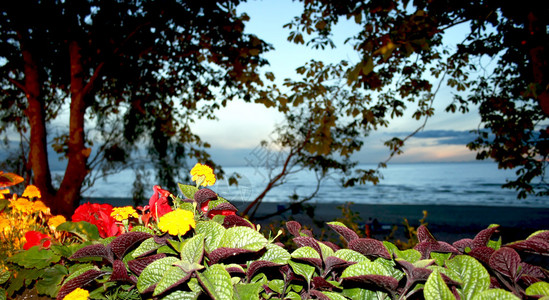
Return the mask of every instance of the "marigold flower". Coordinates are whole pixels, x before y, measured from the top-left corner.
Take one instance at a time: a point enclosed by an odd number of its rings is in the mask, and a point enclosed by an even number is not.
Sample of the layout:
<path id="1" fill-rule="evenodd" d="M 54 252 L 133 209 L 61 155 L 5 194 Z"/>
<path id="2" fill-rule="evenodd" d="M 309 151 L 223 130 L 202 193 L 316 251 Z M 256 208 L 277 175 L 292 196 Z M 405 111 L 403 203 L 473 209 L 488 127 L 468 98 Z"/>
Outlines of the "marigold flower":
<path id="1" fill-rule="evenodd" d="M 4 232 L 9 231 L 11 230 L 11 226 L 10 221 L 1 215 L 0 216 L 0 232 Z"/>
<path id="2" fill-rule="evenodd" d="M 158 228 L 163 232 L 167 232 L 172 235 L 183 235 L 189 231 L 191 227 L 195 229 L 196 223 L 194 219 L 194 215 L 191 211 L 180 209 L 176 210 L 168 213 L 161 217 L 158 224 Z"/>
<path id="3" fill-rule="evenodd" d="M 81 288 L 77 288 L 63 298 L 63 300 L 87 300 L 89 297 L 89 292 L 86 290 Z"/>
<path id="4" fill-rule="evenodd" d="M 49 209 L 42 201 L 38 200 L 33 202 L 32 207 L 33 211 L 37 212 L 48 213 L 49 213 Z"/>
<path id="5" fill-rule="evenodd" d="M 30 199 L 33 198 L 41 198 L 41 193 L 39 189 L 34 185 L 28 185 L 25 189 L 22 195 L 22 197 L 26 197 Z"/>
<path id="6" fill-rule="evenodd" d="M 34 203 L 25 198 L 18 198 L 15 200 L 10 201 L 10 205 L 9 206 L 13 208 L 13 209 L 22 213 L 30 213 L 34 212 L 33 204 Z"/>
<path id="7" fill-rule="evenodd" d="M 58 215 L 51 217 L 48 221 L 48 226 L 53 230 L 54 230 L 61 224 L 66 222 L 66 218 L 62 215 Z"/>
<path id="8" fill-rule="evenodd" d="M 122 221 L 130 218 L 131 217 L 137 218 L 139 217 L 136 211 L 133 207 L 129 206 L 124 206 L 126 207 L 114 207 L 110 215 L 112 217 L 116 220 L 118 221 Z"/>
<path id="9" fill-rule="evenodd" d="M 212 170 L 209 166 L 198 163 L 191 169 L 190 175 L 191 173 L 192 177 L 192 181 L 196 181 L 198 186 L 199 185 L 206 186 L 214 185 L 216 181 L 216 179 L 215 175 Z"/>
<path id="10" fill-rule="evenodd" d="M 8 194 L 10 193 L 9 189 L 0 189 L 0 199 L 5 199 L 5 198 L 4 194 Z"/>

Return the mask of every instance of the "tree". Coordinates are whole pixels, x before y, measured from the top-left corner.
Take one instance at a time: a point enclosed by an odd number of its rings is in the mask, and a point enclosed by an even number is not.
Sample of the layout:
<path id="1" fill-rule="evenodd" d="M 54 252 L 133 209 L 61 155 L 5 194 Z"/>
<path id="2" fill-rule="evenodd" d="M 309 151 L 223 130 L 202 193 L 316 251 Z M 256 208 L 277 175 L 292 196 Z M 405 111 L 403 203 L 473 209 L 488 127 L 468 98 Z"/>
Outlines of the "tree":
<path id="1" fill-rule="evenodd" d="M 52 1 L 19 1 L 0 4 L 0 75 L 2 87 L 0 116 L 2 120 L 0 132 L 6 135 L 16 130 L 24 140 L 28 136 L 29 152 L 25 159 L 34 184 L 42 191 L 42 198 L 54 213 L 70 215 L 79 202 L 81 189 L 93 168 L 106 174 L 129 164 L 132 153 L 144 153 L 151 164 L 156 167 L 161 184 L 173 189 L 179 168 L 189 159 L 197 158 L 201 161 L 214 165 L 203 150 L 209 146 L 192 133 L 192 123 L 197 117 L 215 118 L 214 111 L 236 97 L 250 101 L 256 88 L 262 84 L 257 68 L 267 63 L 259 56 L 270 47 L 254 35 L 243 34 L 245 15 L 238 16 L 234 9 L 240 0 L 224 1 L 112 1 L 92 0 Z M 54 186 L 48 161 L 49 144 L 68 161 L 65 173 L 58 187 Z M 66 121 L 67 127 L 55 133 L 52 123 Z M 60 120 L 64 110 L 68 110 L 69 120 Z"/>
<path id="2" fill-rule="evenodd" d="M 354 20 L 362 28 L 358 34 L 348 37 L 347 42 L 352 44 L 361 59 L 354 64 L 343 60 L 338 66 L 344 70 L 340 79 L 347 81 L 345 89 L 364 92 L 362 102 L 354 98 L 347 99 L 348 109 L 339 111 L 335 120 L 355 120 L 347 123 L 357 129 L 385 127 L 392 118 L 402 117 L 408 102 L 418 106 L 412 117 L 426 120 L 435 113 L 432 104 L 436 93 L 443 83 L 455 89 L 454 101 L 448 104 L 447 111 L 467 112 L 472 104 L 479 107 L 481 123 L 476 131 L 478 137 L 467 146 L 477 152 L 477 159 L 494 159 L 501 168 L 516 169 L 517 178 L 505 184 L 504 187 L 517 189 L 519 198 L 530 194 L 549 195 L 549 186 L 543 178 L 548 162 L 549 144 L 549 38 L 547 34 L 549 9 L 548 2 L 530 0 L 521 3 L 489 0 L 477 1 L 413 1 L 379 0 L 365 1 L 343 0 L 304 1 L 304 12 L 285 26 L 290 30 L 288 40 L 315 48 L 332 47 L 331 29 L 343 18 Z M 443 43 L 443 35 L 448 29 L 458 25 L 467 25 L 470 31 L 464 40 L 454 49 L 448 49 Z M 287 81 L 286 85 L 294 91 L 280 104 L 282 108 L 299 105 L 303 100 L 296 88 L 304 85 L 304 81 Z M 374 180 L 376 170 L 359 170 L 360 174 L 347 180 L 346 185 Z M 393 138 L 385 143 L 391 149 L 391 156 L 401 153 L 406 139 Z M 303 76 L 320 78 L 328 74 L 329 68 L 308 69 Z M 496 62 L 495 68 L 479 74 L 483 59 L 489 59 Z M 332 128 L 326 131 L 329 136 L 335 132 L 337 122 L 332 122 Z M 324 139 L 325 147 L 330 147 L 330 137 Z M 353 107 L 359 102 L 364 107 Z"/>

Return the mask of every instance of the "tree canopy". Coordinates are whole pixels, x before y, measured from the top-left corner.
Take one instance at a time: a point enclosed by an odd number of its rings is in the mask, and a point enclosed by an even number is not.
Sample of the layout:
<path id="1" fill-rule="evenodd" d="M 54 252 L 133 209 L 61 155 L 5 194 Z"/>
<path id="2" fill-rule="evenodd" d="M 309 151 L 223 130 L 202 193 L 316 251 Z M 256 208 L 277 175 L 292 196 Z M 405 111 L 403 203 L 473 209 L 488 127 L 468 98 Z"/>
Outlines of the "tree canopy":
<path id="1" fill-rule="evenodd" d="M 471 106 L 478 107 L 481 119 L 476 132 L 478 138 L 467 145 L 470 149 L 476 151 L 478 159 L 493 159 L 502 168 L 516 169 L 517 177 L 503 186 L 517 190 L 519 198 L 530 194 L 545 195 L 549 194 L 549 185 L 543 179 L 548 162 L 549 146 L 549 47 L 548 24 L 549 4 L 541 1 L 512 2 L 508 1 L 413 1 L 383 0 L 363 1 L 341 0 L 303 1 L 304 12 L 285 26 L 290 30 L 288 40 L 314 48 L 332 47 L 332 28 L 343 19 L 352 20 L 361 27 L 356 35 L 348 36 L 346 42 L 351 44 L 361 59 L 357 62 L 342 60 L 340 64 L 326 66 L 314 61 L 298 70 L 303 75 L 302 80 L 287 80 L 285 85 L 292 90 L 283 100 L 283 108 L 301 105 L 311 97 L 308 89 L 313 86 L 315 96 L 334 89 L 347 90 L 352 96 L 346 97 L 344 109 L 334 110 L 329 123 L 317 117 L 318 122 L 327 124 L 321 134 L 332 136 L 343 126 L 356 131 L 369 131 L 388 124 L 392 118 L 402 117 L 408 106 L 417 107 L 412 118 L 425 120 L 434 114 L 433 102 L 440 86 L 445 84 L 454 89 L 454 97 L 445 110 L 453 112 L 468 112 Z M 453 49 L 444 44 L 443 37 L 448 30 L 459 25 L 469 29 L 465 39 Z M 357 175 L 349 177 L 345 184 L 377 180 L 376 170 L 360 170 Z M 394 138 L 386 142 L 391 151 L 390 156 L 401 153 L 407 138 Z M 330 148 L 331 138 L 322 137 L 314 151 L 321 153 Z M 493 69 L 483 69 L 483 60 L 495 62 Z M 312 101 L 314 106 L 325 105 L 317 101 Z M 351 152 L 358 149 L 350 147 Z"/>
<path id="2" fill-rule="evenodd" d="M 3 60 L 0 69 L 2 87 L 0 116 L 2 123 L 0 130 L 5 134 L 14 129 L 24 139 L 28 137 L 28 157 L 23 157 L 29 175 L 32 169 L 33 182 L 42 192 L 42 197 L 55 213 L 70 214 L 78 204 L 82 185 L 87 180 L 92 169 L 108 172 L 130 162 L 131 153 L 144 153 L 147 161 L 155 167 L 161 184 L 173 188 L 180 168 L 186 160 L 193 157 L 214 166 L 204 149 L 209 146 L 193 133 L 192 122 L 198 118 L 213 118 L 215 110 L 235 97 L 250 101 L 256 87 L 262 84 L 257 68 L 267 63 L 260 55 L 271 48 L 256 36 L 243 33 L 246 16 L 236 14 L 235 8 L 239 1 L 85 1 L 20 1 L 0 4 L 0 56 Z M 68 163 L 64 176 L 58 186 L 54 186 L 48 161 L 49 141 L 54 141 L 53 149 L 64 156 Z M 61 129 L 54 130 L 53 122 L 64 122 Z M 68 111 L 69 120 L 59 120 L 64 111 Z"/>
<path id="3" fill-rule="evenodd" d="M 304 11 L 287 25 L 290 41 L 315 48 L 332 47 L 332 28 L 344 18 L 359 24 L 360 32 L 346 37 L 361 59 L 357 62 L 343 61 L 335 65 L 313 60 L 297 69 L 300 79 L 286 80 L 284 89 L 264 84 L 264 79 L 272 80 L 273 74 L 262 74 L 261 67 L 269 63 L 261 56 L 272 48 L 258 37 L 243 32 L 247 15 L 238 15 L 235 10 L 240 1 L 199 1 L 168 0 L 154 1 L 51 0 L 47 1 L 20 1 L 0 4 L 0 79 L 2 83 L 0 133 L 7 135 L 15 129 L 29 151 L 20 157 L 48 205 L 57 213 L 70 214 L 78 203 L 82 186 L 91 179 L 90 170 L 100 170 L 105 174 L 128 165 L 138 168 L 134 155 L 155 167 L 161 184 L 168 188 L 174 187 L 181 166 L 192 157 L 215 167 L 205 150 L 209 145 L 193 132 L 193 122 L 198 118 L 215 118 L 215 111 L 236 97 L 274 107 L 285 113 L 287 122 L 278 128 L 278 143 L 289 149 L 292 164 L 315 170 L 321 179 L 329 170 L 340 170 L 347 174 L 344 185 L 378 181 L 378 170 L 355 170 L 351 155 L 362 148 L 364 137 L 371 131 L 388 125 L 391 119 L 402 117 L 408 107 L 415 106 L 414 119 L 427 119 L 434 114 L 433 102 L 440 86 L 445 83 L 456 91 L 453 102 L 448 103 L 447 111 L 467 112 L 471 106 L 478 107 L 482 121 L 476 131 L 478 138 L 468 145 L 482 159 L 492 158 L 503 168 L 516 168 L 517 178 L 505 185 L 518 190 L 520 198 L 532 193 L 548 194 L 548 183 L 534 181 L 544 175 L 549 155 L 549 78 L 547 20 L 549 3 L 531 0 L 519 4 L 506 1 L 485 0 L 469 2 L 454 0 L 429 1 L 385 0 L 303 0 Z M 64 176 L 58 185 L 54 184 L 47 158 L 49 144 L 68 161 Z M 447 29 L 466 24 L 470 31 L 454 50 L 444 46 L 443 37 Z M 393 155 L 401 153 L 407 138 L 395 138 L 386 142 Z M 481 72 L 483 58 L 495 61 L 495 68 Z"/>

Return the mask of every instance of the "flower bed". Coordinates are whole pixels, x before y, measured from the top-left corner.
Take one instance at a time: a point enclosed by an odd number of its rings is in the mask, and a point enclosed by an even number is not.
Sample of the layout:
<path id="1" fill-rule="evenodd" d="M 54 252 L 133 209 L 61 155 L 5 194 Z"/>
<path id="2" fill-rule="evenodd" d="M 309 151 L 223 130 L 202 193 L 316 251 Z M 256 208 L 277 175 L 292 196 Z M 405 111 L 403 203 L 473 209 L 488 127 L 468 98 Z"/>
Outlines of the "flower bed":
<path id="1" fill-rule="evenodd" d="M 236 208 L 225 199 L 206 187 L 215 183 L 215 176 L 210 168 L 198 164 L 191 172 L 196 185 L 179 185 L 182 196 L 176 196 L 158 186 L 153 187 L 153 194 L 146 207 L 113 207 L 107 204 L 84 204 L 76 210 L 70 221 L 49 214 L 49 210 L 39 201 L 39 191 L 3 200 L 1 217 L 4 261 L 0 273 L 0 299 L 17 298 L 27 289 L 40 295 L 60 299 L 285 299 L 507 299 L 549 297 L 549 271 L 534 262 L 549 254 L 549 231 L 536 231 L 525 240 L 502 245 L 501 239 L 495 239 L 499 226 L 491 226 L 470 239 L 464 239 L 451 244 L 436 240 L 423 225 L 417 229 L 418 242 L 413 249 L 400 250 L 393 243 L 362 237 L 338 221 L 327 225 L 342 237 L 342 245 L 316 239 L 311 231 L 292 220 L 284 225 L 287 233 L 293 237 L 290 247 L 277 241 L 283 230 L 265 235 L 260 232 L 258 226 L 236 214 Z"/>

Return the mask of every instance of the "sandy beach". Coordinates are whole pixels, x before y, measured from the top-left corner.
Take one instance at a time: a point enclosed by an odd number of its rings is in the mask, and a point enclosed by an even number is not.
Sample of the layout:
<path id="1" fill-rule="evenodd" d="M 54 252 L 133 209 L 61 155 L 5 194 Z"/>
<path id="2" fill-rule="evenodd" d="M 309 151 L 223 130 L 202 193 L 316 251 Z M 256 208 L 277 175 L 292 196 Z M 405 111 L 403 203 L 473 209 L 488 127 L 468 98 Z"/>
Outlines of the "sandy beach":
<path id="1" fill-rule="evenodd" d="M 412 226 L 418 226 L 424 210 L 429 214 L 426 221 L 432 234 L 439 240 L 451 242 L 464 238 L 472 238 L 481 230 L 492 224 L 500 224 L 503 242 L 510 242 L 525 238 L 536 230 L 549 229 L 549 208 L 490 206 L 463 206 L 441 205 L 394 205 L 372 204 L 352 204 L 351 210 L 357 213 L 362 220 L 358 223 L 363 226 L 367 223 L 376 219 L 385 229 L 374 233 L 374 237 L 381 240 L 385 238 L 393 225 L 399 226 L 399 232 L 403 231 L 403 222 L 405 217 Z M 264 202 L 260 206 L 255 215 L 258 219 L 266 215 L 277 214 L 269 219 L 256 221 L 264 226 L 272 222 L 279 224 L 284 221 L 296 220 L 309 227 L 315 227 L 313 220 L 305 210 L 293 212 L 289 210 L 282 213 L 277 213 L 283 208 L 288 207 L 288 203 L 274 203 Z M 341 217 L 340 203 L 319 203 L 309 202 L 314 220 L 321 222 L 329 222 Z M 121 198 L 90 198 L 83 201 L 86 202 L 109 203 L 115 206 L 131 205 L 131 199 Z M 246 208 L 248 202 L 232 202 L 241 212 Z"/>
<path id="2" fill-rule="evenodd" d="M 502 237 L 504 242 L 508 242 L 526 238 L 529 234 L 541 229 L 549 229 L 549 208 L 511 207 L 465 206 L 435 205 L 383 205 L 353 204 L 351 210 L 358 213 L 364 224 L 376 218 L 386 228 L 395 225 L 402 226 L 405 217 L 411 225 L 415 226 L 419 225 L 419 221 L 423 216 L 423 211 L 426 210 L 428 214 L 426 221 L 431 232 L 437 239 L 449 242 L 453 242 L 462 238 L 472 238 L 481 230 L 492 224 L 500 224 Z M 314 219 L 321 221 L 332 221 L 341 217 L 341 210 L 336 207 L 342 205 L 338 203 L 330 204 L 314 204 Z M 305 211 L 294 213 L 288 211 L 269 219 L 273 221 L 280 221 L 294 219 L 305 225 L 311 225 L 312 221 Z M 275 203 L 262 203 L 255 216 L 260 217 L 278 211 L 280 206 Z M 247 203 L 234 202 L 234 204 L 241 212 L 246 207 Z M 383 239 L 387 234 L 387 230 L 374 234 L 377 239 Z"/>

